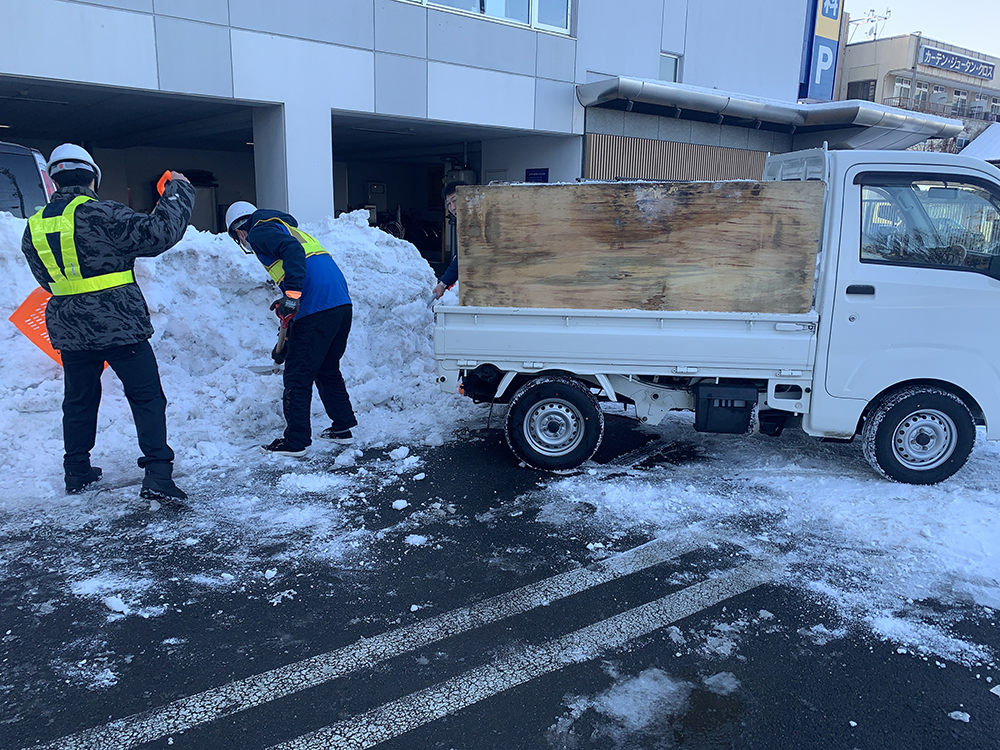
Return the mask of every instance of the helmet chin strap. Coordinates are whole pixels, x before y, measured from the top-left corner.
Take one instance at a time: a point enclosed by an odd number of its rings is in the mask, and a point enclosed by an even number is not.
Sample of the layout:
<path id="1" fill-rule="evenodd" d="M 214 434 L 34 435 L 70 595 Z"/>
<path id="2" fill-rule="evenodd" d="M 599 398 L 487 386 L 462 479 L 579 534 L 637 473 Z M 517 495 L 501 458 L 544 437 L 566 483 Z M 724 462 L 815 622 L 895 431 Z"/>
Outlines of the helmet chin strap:
<path id="1" fill-rule="evenodd" d="M 251 255 L 254 253 L 248 242 L 245 240 L 235 232 L 229 234 L 236 244 L 242 249 L 245 254 Z"/>

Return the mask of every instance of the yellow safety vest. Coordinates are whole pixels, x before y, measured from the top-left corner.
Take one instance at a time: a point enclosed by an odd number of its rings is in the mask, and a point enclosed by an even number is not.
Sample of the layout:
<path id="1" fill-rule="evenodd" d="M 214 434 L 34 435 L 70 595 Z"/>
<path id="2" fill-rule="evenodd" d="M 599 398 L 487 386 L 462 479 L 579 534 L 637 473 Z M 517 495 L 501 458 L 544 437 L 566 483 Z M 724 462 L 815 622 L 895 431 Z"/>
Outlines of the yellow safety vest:
<path id="1" fill-rule="evenodd" d="M 68 203 L 60 215 L 43 217 L 43 208 L 29 219 L 28 224 L 34 249 L 51 277 L 50 291 L 55 296 L 68 296 L 109 289 L 135 282 L 134 274 L 131 270 L 84 277 L 80 268 L 74 234 L 76 208 L 83 203 L 94 199 L 87 196 L 78 196 Z M 58 234 L 61 259 L 61 264 L 57 261 L 49 243 L 49 235 Z"/>
<path id="2" fill-rule="evenodd" d="M 329 254 L 315 238 L 277 218 L 265 219 L 257 223 L 262 223 L 268 221 L 276 222 L 284 226 L 292 237 L 299 241 L 302 245 L 306 256 L 321 254 Z M 284 272 L 282 260 L 279 259 L 270 265 L 265 267 L 272 279 L 279 284 L 284 280 Z"/>

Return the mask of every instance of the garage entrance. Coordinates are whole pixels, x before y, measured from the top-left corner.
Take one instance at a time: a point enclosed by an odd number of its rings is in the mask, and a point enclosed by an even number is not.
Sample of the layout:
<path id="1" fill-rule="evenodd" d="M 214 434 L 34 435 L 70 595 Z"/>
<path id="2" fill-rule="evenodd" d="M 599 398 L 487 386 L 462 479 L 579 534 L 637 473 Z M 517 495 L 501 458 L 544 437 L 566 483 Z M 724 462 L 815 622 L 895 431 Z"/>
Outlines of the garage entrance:
<path id="1" fill-rule="evenodd" d="M 225 208 L 235 200 L 255 200 L 252 109 L 249 105 L 210 99 L 70 83 L 0 76 L 0 139 L 37 149 L 47 157 L 53 148 L 63 142 L 76 142 L 89 150 L 104 172 L 100 193 L 102 198 L 118 201 L 140 211 L 151 211 L 156 199 L 155 183 L 167 168 L 182 171 L 199 191 L 192 223 L 199 230 L 218 231 L 222 225 Z"/>
<path id="2" fill-rule="evenodd" d="M 75 142 L 88 149 L 103 169 L 100 197 L 120 202 L 140 211 L 151 211 L 157 198 L 155 183 L 166 169 L 176 169 L 188 176 L 199 191 L 192 223 L 199 230 L 223 232 L 225 211 L 235 200 L 268 203 L 268 196 L 284 195 L 286 149 L 281 105 L 247 102 L 0 75 L 0 139 L 37 149 L 46 156 L 61 142 Z M 512 161 L 508 153 L 517 150 L 531 131 L 349 112 L 331 112 L 334 213 L 367 208 L 374 224 L 413 243 L 432 265 L 448 262 L 448 228 L 441 194 L 444 183 L 455 178 L 477 184 L 492 179 L 519 179 L 523 172 L 489 169 L 484 180 L 484 148 L 493 150 L 495 161 Z M 257 180 L 273 179 L 276 185 L 258 185 Z"/>

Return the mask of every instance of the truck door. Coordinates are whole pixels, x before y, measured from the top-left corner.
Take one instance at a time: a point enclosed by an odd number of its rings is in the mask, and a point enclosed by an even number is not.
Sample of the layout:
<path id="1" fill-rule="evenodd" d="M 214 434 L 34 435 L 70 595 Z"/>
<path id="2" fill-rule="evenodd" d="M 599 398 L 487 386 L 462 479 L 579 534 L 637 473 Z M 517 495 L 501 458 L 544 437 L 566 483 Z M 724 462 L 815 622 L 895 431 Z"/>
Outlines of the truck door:
<path id="1" fill-rule="evenodd" d="M 979 399 L 981 393 L 1000 394 L 1000 356 L 996 345 L 1000 316 L 1000 188 L 985 177 L 939 172 L 868 171 L 858 166 L 846 174 L 844 210 L 826 372 L 826 391 L 833 397 L 868 400 L 895 383 L 920 379 L 937 380 L 962 386 Z"/>

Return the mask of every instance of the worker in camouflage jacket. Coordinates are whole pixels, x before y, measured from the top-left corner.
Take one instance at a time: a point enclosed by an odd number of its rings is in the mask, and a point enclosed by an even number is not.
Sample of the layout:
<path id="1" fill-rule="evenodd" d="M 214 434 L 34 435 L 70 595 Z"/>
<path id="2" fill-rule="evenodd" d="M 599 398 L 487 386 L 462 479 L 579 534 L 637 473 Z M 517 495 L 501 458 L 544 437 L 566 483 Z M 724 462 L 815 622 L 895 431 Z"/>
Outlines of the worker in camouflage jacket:
<path id="1" fill-rule="evenodd" d="M 101 171 L 88 152 L 75 144 L 63 144 L 53 151 L 46 169 L 58 188 L 46 206 L 30 218 L 22 240 L 22 250 L 38 283 L 53 294 L 46 308 L 46 325 L 52 346 L 60 352 L 64 369 L 63 427 L 65 484 L 67 493 L 75 495 L 101 478 L 103 470 L 90 464 L 90 451 L 95 447 L 102 372 L 106 361 L 122 382 L 135 422 L 141 455 L 137 464 L 146 471 L 139 494 L 149 500 L 182 500 L 187 497 L 172 480 L 174 454 L 167 442 L 165 413 L 166 399 L 161 387 L 156 360 L 148 340 L 154 332 L 146 303 L 132 271 L 137 258 L 158 256 L 181 240 L 194 207 L 195 189 L 182 174 L 174 172 L 152 214 L 139 213 L 117 202 L 99 200 L 96 191 L 100 185 Z"/>

